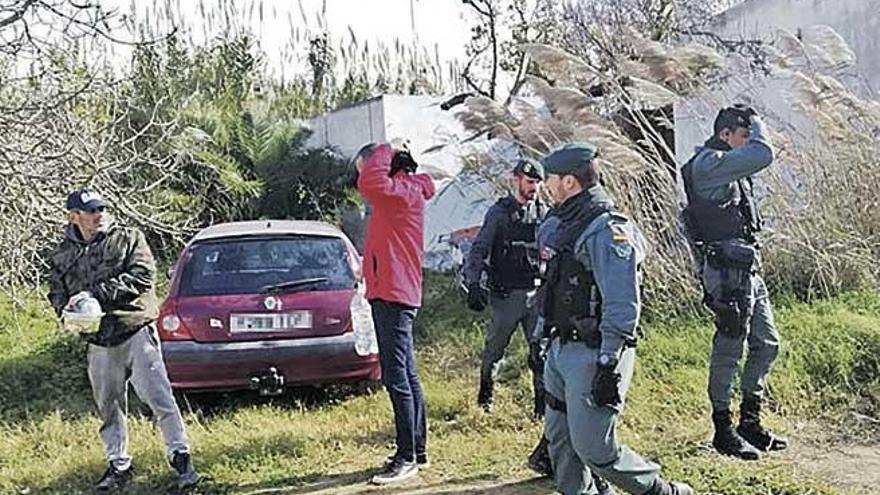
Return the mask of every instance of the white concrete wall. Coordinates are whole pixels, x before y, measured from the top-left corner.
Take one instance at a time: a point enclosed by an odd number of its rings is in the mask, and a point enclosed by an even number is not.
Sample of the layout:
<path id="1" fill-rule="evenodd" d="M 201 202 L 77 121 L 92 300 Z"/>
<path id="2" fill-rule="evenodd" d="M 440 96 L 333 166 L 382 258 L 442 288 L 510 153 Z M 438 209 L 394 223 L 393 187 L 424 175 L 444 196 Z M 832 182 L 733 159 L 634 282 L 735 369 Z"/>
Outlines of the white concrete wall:
<path id="1" fill-rule="evenodd" d="M 852 90 L 861 95 L 876 94 L 880 87 L 880 0 L 748 0 L 721 15 L 710 29 L 723 37 L 733 39 L 759 39 L 770 42 L 780 28 L 796 34 L 798 29 L 816 25 L 828 25 L 844 38 L 856 56 L 856 64 L 838 75 Z M 713 100 L 720 100 L 727 104 L 737 102 L 742 94 L 756 92 L 762 107 L 769 109 L 771 126 L 791 125 L 806 135 L 810 135 L 811 123 L 794 109 L 786 95 L 792 84 L 786 79 L 754 77 L 720 88 L 713 88 Z M 693 98 L 675 106 L 676 137 L 676 155 L 681 164 L 692 155 L 694 146 L 702 143 L 711 132 L 711 124 L 718 111 L 718 107 L 708 107 L 700 98 Z"/>
<path id="2" fill-rule="evenodd" d="M 385 137 L 384 110 L 383 97 L 377 97 L 363 102 L 326 113 L 309 120 L 308 127 L 312 130 L 312 134 L 305 145 L 310 148 L 333 148 L 343 156 L 348 157 L 354 154 L 363 145 L 369 142 L 384 141 Z"/>

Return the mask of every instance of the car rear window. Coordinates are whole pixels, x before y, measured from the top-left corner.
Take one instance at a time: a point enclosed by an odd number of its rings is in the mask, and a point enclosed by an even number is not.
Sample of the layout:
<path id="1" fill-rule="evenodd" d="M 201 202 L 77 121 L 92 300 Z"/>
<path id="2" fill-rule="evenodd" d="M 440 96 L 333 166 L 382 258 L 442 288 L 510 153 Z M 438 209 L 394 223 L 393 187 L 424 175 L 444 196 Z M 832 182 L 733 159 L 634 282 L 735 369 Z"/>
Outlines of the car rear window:
<path id="1" fill-rule="evenodd" d="M 326 282 L 311 286 L 307 290 L 335 290 L 353 288 L 355 281 L 349 261 L 346 245 L 342 239 L 334 237 L 302 236 L 290 236 L 278 238 L 222 239 L 195 244 L 189 248 L 181 277 L 180 294 L 184 296 L 258 293 L 265 286 L 312 278 L 327 278 Z"/>

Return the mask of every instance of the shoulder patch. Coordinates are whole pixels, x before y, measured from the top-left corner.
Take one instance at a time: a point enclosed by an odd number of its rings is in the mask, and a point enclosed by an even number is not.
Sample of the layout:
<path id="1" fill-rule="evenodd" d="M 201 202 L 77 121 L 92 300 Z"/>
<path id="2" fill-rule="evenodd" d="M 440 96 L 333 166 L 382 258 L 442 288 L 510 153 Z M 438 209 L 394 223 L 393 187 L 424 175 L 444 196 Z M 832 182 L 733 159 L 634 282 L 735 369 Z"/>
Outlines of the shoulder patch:
<path id="1" fill-rule="evenodd" d="M 610 249 L 617 257 L 624 259 L 630 259 L 633 254 L 634 250 L 633 246 L 628 242 L 614 242 L 610 245 Z"/>
<path id="2" fill-rule="evenodd" d="M 625 230 L 621 224 L 609 224 L 612 234 L 612 240 L 616 243 L 626 243 L 628 240 Z"/>
<path id="3" fill-rule="evenodd" d="M 608 223 L 608 226 L 612 234 L 612 240 L 616 243 L 628 243 L 629 237 L 626 226 L 627 226 L 629 219 L 624 215 L 617 213 L 612 213 L 612 217 Z"/>

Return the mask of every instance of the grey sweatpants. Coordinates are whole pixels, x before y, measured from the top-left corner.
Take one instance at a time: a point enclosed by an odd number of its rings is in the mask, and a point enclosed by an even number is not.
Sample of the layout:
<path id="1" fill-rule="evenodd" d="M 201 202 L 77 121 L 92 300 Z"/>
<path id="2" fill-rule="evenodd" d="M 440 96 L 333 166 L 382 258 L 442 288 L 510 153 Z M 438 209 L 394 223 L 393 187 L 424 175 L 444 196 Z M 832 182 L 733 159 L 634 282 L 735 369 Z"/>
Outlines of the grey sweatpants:
<path id="1" fill-rule="evenodd" d="M 753 309 L 747 331 L 744 335 L 730 335 L 717 330 L 713 342 L 710 365 L 708 392 L 714 410 L 719 411 L 730 409 L 735 374 L 747 343 L 748 353 L 741 377 L 741 391 L 743 399 L 761 400 L 765 389 L 766 379 L 779 352 L 779 337 L 775 324 L 766 286 L 761 276 L 757 274 L 752 274 L 746 303 Z M 720 272 L 716 269 L 705 267 L 703 274 L 704 288 L 713 296 L 720 291 Z"/>
<path id="2" fill-rule="evenodd" d="M 184 424 L 173 394 L 161 353 L 157 332 L 154 325 L 149 325 L 139 331 L 125 342 L 117 346 L 109 347 L 89 345 L 88 354 L 88 373 L 94 397 L 102 423 L 100 432 L 108 462 L 121 471 L 130 467 L 131 459 L 128 453 L 127 424 L 127 389 L 130 381 L 138 397 L 150 407 L 161 431 L 169 458 L 176 452 L 190 452 Z"/>

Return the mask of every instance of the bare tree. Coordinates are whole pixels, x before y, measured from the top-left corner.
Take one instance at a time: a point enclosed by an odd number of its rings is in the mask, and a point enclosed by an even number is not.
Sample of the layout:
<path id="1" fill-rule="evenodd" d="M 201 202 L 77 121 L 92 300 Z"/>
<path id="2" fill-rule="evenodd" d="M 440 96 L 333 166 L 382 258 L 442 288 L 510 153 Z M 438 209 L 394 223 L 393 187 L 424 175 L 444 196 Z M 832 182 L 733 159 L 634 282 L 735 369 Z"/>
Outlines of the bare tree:
<path id="1" fill-rule="evenodd" d="M 88 184 L 104 189 L 118 207 L 118 214 L 150 228 L 175 236 L 181 232 L 180 225 L 169 223 L 127 199 L 149 188 L 148 184 L 132 179 L 132 168 L 153 168 L 153 172 L 139 175 L 158 179 L 173 174 L 174 163 L 156 158 L 151 149 L 131 137 L 122 138 L 119 133 L 125 120 L 117 110 L 125 101 L 119 81 L 100 65 L 83 57 L 83 52 L 105 43 L 135 43 L 112 35 L 113 13 L 102 9 L 99 4 L 69 0 L 17 0 L 0 2 L 0 195 L 7 199 L 0 204 L 0 215 L 9 220 L 0 227 L 0 244 L 7 253 L 0 260 L 0 287 L 13 291 L 21 285 L 38 283 L 46 265 L 46 254 L 56 240 L 63 220 L 63 198 L 69 190 Z M 151 119 L 139 131 L 163 134 L 171 124 Z"/>

